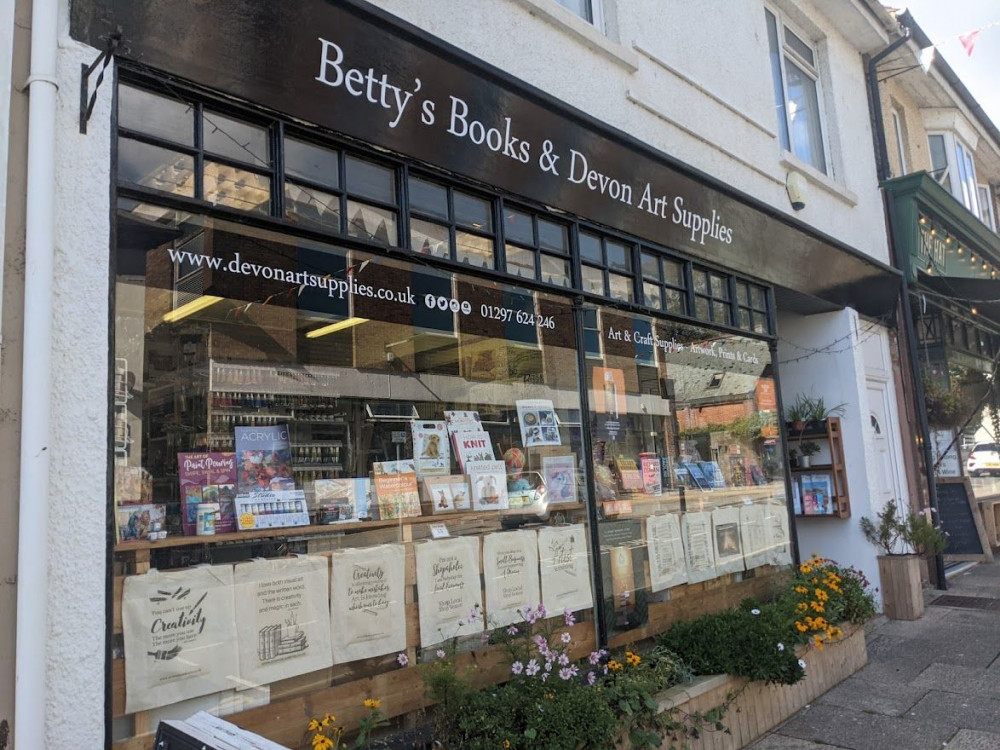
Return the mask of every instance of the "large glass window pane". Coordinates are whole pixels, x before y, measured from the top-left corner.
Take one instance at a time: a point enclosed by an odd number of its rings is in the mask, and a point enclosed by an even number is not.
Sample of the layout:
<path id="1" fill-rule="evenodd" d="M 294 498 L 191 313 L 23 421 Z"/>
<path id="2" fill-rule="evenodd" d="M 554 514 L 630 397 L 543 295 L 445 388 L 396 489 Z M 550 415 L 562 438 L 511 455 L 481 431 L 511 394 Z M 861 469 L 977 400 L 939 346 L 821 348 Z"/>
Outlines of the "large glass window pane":
<path id="1" fill-rule="evenodd" d="M 445 221 L 449 221 L 447 188 L 438 184 L 410 176 L 409 183 L 409 205 L 411 209 Z"/>
<path id="2" fill-rule="evenodd" d="M 285 210 L 287 219 L 296 222 L 313 224 L 339 232 L 341 227 L 340 197 L 309 187 L 300 186 L 286 181 L 285 188 Z"/>
<path id="3" fill-rule="evenodd" d="M 535 251 L 508 244 L 505 248 L 506 264 L 507 272 L 513 274 L 527 278 L 535 278 Z"/>
<path id="4" fill-rule="evenodd" d="M 395 183 L 395 170 L 364 160 L 349 155 L 345 158 L 346 180 L 346 190 L 352 195 L 395 205 L 396 200 Z"/>
<path id="5" fill-rule="evenodd" d="M 245 211 L 268 214 L 270 206 L 270 179 L 266 176 L 215 162 L 205 161 L 203 182 L 205 200 L 215 204 L 222 205 Z"/>
<path id="6" fill-rule="evenodd" d="M 633 281 L 630 277 L 622 276 L 618 274 L 608 273 L 609 297 L 625 301 L 634 301 Z"/>
<path id="7" fill-rule="evenodd" d="M 334 188 L 339 188 L 339 157 L 336 151 L 291 138 L 285 137 L 284 142 L 284 167 L 286 175 L 298 177 L 326 186 Z"/>
<path id="8" fill-rule="evenodd" d="M 631 247 L 621 243 L 610 241 L 606 241 L 607 262 L 608 268 L 627 272 L 631 271 Z"/>
<path id="9" fill-rule="evenodd" d="M 600 237 L 581 231 L 579 234 L 579 250 L 581 258 L 594 263 L 603 265 L 604 261 Z"/>
<path id="10" fill-rule="evenodd" d="M 547 283 L 563 286 L 568 286 L 570 283 L 570 270 L 569 261 L 564 258 L 542 253 L 540 256 L 541 280 Z"/>
<path id="11" fill-rule="evenodd" d="M 449 228 L 432 222 L 411 218 L 410 222 L 411 248 L 414 252 L 445 258 L 451 258 Z"/>
<path id="12" fill-rule="evenodd" d="M 494 239 L 489 237 L 484 237 L 466 232 L 457 231 L 456 236 L 456 260 L 478 267 L 495 268 Z"/>
<path id="13" fill-rule="evenodd" d="M 644 277 L 657 281 L 661 279 L 659 263 L 659 257 L 651 253 L 643 252 L 641 255 L 641 261 L 642 273 Z"/>
<path id="14" fill-rule="evenodd" d="M 568 243 L 568 228 L 564 225 L 542 219 L 537 219 L 539 246 L 544 249 L 563 254 L 568 254 L 569 250 Z"/>
<path id="15" fill-rule="evenodd" d="M 264 128 L 230 118 L 215 112 L 205 110 L 203 116 L 203 135 L 205 152 L 226 157 L 258 167 L 267 167 L 270 163 L 268 148 L 268 131 Z"/>
<path id="16" fill-rule="evenodd" d="M 772 84 L 775 108 L 781 146 L 786 150 L 791 150 L 788 129 L 788 117 L 782 71 L 782 56 L 781 47 L 777 30 L 777 18 L 769 11 L 765 10 L 769 52 L 772 76 Z"/>
<path id="17" fill-rule="evenodd" d="M 506 239 L 529 245 L 534 246 L 535 242 L 533 231 L 533 224 L 532 215 L 506 207 L 504 211 L 505 218 L 504 229 Z"/>
<path id="18" fill-rule="evenodd" d="M 402 691 L 423 694 L 420 665 L 447 647 L 460 665 L 482 659 L 497 663 L 508 655 L 503 635 L 525 609 L 545 603 L 570 638 L 572 659 L 583 659 L 597 647 L 591 517 L 598 516 L 588 489 L 593 456 L 585 450 L 576 315 L 570 299 L 433 269 L 405 258 L 386 257 L 131 202 L 122 204 L 118 218 L 114 320 L 115 443 L 107 455 L 114 481 L 108 511 L 120 520 L 108 562 L 118 627 L 108 647 L 113 742 L 129 744 L 138 711 L 180 712 L 173 695 L 140 690 L 143 670 L 126 669 L 127 659 L 153 660 L 148 651 L 167 653 L 155 666 L 181 675 L 200 668 L 207 702 L 235 689 L 281 696 L 267 715 L 269 737 L 302 737 L 302 714 L 287 715 L 287 702 L 323 701 L 323 711 L 349 716 L 371 685 L 390 680 Z M 202 606 L 204 633 L 186 621 L 180 665 L 169 645 L 152 646 L 151 627 L 134 627 L 141 599 L 143 612 Z M 162 593 L 143 589 L 153 578 L 135 574 L 137 557 L 155 566 Z M 337 621 L 330 642 L 331 621 L 363 598 L 364 611 Z M 450 539 L 431 539 L 430 524 L 447 524 Z M 490 610 L 470 627 L 470 601 Z M 396 661 L 400 651 L 409 656 L 409 670 Z M 565 625 L 563 609 L 574 613 L 575 625 Z M 197 534 L 213 521 L 215 535 Z"/>
<path id="19" fill-rule="evenodd" d="M 453 194 L 455 218 L 457 224 L 468 226 L 480 231 L 491 232 L 493 227 L 492 218 L 492 206 L 491 202 L 455 190 Z"/>
<path id="20" fill-rule="evenodd" d="M 125 138 L 120 138 L 118 144 L 118 180 L 185 197 L 195 197 L 194 167 L 194 159 L 190 156 Z"/>
<path id="21" fill-rule="evenodd" d="M 661 288 L 658 284 L 643 282 L 644 305 L 658 309 L 662 309 Z"/>
<path id="22" fill-rule="evenodd" d="M 601 269 L 585 265 L 581 267 L 583 287 L 584 291 L 596 294 L 605 294 L 604 273 Z"/>
<path id="23" fill-rule="evenodd" d="M 147 135 L 166 139 L 185 146 L 194 146 L 194 106 L 190 104 L 126 85 L 120 85 L 118 89 L 118 120 L 119 126 Z"/>
<path id="24" fill-rule="evenodd" d="M 765 565 L 791 563 L 783 456 L 777 436 L 777 415 L 768 344 L 764 342 L 606 309 L 602 311 L 601 349 L 588 359 L 595 492 L 604 512 L 597 526 L 607 626 L 612 647 L 632 642 L 658 619 L 682 617 L 684 593 L 708 580 L 729 586 L 729 574 L 757 568 L 760 575 L 770 575 Z M 747 548 L 750 526 L 762 522 L 779 531 L 773 557 Z"/>
<path id="25" fill-rule="evenodd" d="M 820 114 L 816 82 L 798 66 L 786 58 L 786 71 L 788 78 L 788 94 L 789 116 L 794 154 L 822 172 L 826 172 L 826 166 L 820 121 Z"/>
<path id="26" fill-rule="evenodd" d="M 663 272 L 663 277 L 665 282 L 674 286 L 681 287 L 686 286 L 684 275 L 684 264 L 680 262 L 662 258 Z"/>

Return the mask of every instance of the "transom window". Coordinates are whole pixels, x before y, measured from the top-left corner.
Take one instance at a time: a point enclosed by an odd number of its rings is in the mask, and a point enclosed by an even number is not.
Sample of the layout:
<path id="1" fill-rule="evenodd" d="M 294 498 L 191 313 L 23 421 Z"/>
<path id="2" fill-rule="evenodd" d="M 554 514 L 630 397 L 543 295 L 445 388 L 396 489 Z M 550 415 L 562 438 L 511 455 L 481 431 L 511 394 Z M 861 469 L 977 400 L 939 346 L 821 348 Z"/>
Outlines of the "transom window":
<path id="1" fill-rule="evenodd" d="M 526 278 L 531 278 L 559 286 L 571 286 L 569 235 L 569 226 L 521 209 L 505 205 L 503 209 L 506 269 L 508 273 Z"/>
<path id="2" fill-rule="evenodd" d="M 579 235 L 579 246 L 583 290 L 617 300 L 631 302 L 635 301 L 632 256 L 632 245 L 617 239 L 581 231 Z"/>
<path id="3" fill-rule="evenodd" d="M 739 318 L 736 325 L 741 329 L 754 332 L 765 332 L 769 329 L 768 318 L 767 291 L 765 287 L 738 280 L 736 282 L 737 311 Z"/>
<path id="4" fill-rule="evenodd" d="M 767 32 L 772 73 L 772 79 L 781 147 L 825 174 L 827 170 L 819 99 L 819 75 L 815 50 L 800 34 L 790 28 L 775 11 L 765 9 Z"/>
<path id="5" fill-rule="evenodd" d="M 688 314 L 686 285 L 684 263 L 676 259 L 664 256 L 643 247 L 641 254 L 643 301 L 646 306 L 656 309 L 679 314 Z"/>
<path id="6" fill-rule="evenodd" d="M 496 269 L 496 240 L 492 201 L 422 177 L 411 175 L 409 179 L 410 243 L 412 251 L 453 260 L 480 268 Z"/>
<path id="7" fill-rule="evenodd" d="M 732 325 L 731 300 L 728 279 L 724 274 L 695 267 L 692 273 L 696 317 L 700 317 L 724 325 Z"/>

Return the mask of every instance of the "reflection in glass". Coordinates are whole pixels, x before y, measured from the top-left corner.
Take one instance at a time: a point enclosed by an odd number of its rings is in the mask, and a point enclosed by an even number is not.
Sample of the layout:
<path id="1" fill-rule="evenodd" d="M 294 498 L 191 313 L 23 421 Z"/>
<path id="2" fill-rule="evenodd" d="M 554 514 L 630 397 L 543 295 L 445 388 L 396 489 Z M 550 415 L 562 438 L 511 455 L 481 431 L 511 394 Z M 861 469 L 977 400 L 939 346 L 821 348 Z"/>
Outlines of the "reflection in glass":
<path id="1" fill-rule="evenodd" d="M 793 62 L 786 58 L 786 70 L 788 78 L 788 103 L 792 140 L 795 155 L 822 172 L 826 171 L 825 157 L 820 124 L 820 115 L 816 82 Z"/>
<path id="2" fill-rule="evenodd" d="M 286 175 L 298 177 L 323 185 L 335 188 L 339 187 L 339 158 L 336 151 L 318 146 L 291 138 L 287 137 L 284 140 L 284 167 Z"/>
<path id="3" fill-rule="evenodd" d="M 194 146 L 194 106 L 186 103 L 122 84 L 118 90 L 118 123 L 120 127 L 148 135 L 160 137 L 187 146 Z"/>
<path id="4" fill-rule="evenodd" d="M 608 276 L 609 292 L 609 296 L 615 299 L 626 301 L 633 301 L 634 297 L 632 277 L 623 276 L 609 272 Z"/>
<path id="5" fill-rule="evenodd" d="M 222 205 L 245 211 L 267 214 L 269 210 L 270 188 L 270 179 L 265 176 L 219 163 L 206 161 L 204 177 L 204 199 L 217 205 Z"/>
<path id="6" fill-rule="evenodd" d="M 341 224 L 340 197 L 309 187 L 300 186 L 286 181 L 285 188 L 285 203 L 286 219 L 294 222 L 311 224 L 331 229 L 339 232 Z"/>
<path id="7" fill-rule="evenodd" d="M 492 231 L 492 208 L 490 202 L 455 190 L 453 196 L 455 219 L 456 223 L 468 226 L 481 231 Z"/>
<path id="8" fill-rule="evenodd" d="M 411 176 L 409 180 L 409 191 L 408 195 L 410 208 L 421 213 L 446 221 L 448 220 L 448 195 L 445 187 L 432 182 Z"/>
<path id="9" fill-rule="evenodd" d="M 541 280 L 547 283 L 563 286 L 569 286 L 570 280 L 570 271 L 569 262 L 566 258 L 556 257 L 543 253 L 540 255 L 541 271 Z"/>
<path id="10" fill-rule="evenodd" d="M 259 167 L 267 167 L 270 163 L 268 148 L 268 131 L 264 128 L 236 120 L 214 112 L 205 111 L 203 117 L 203 128 L 204 150 L 209 153 L 230 158 Z"/>
<path id="11" fill-rule="evenodd" d="M 448 227 L 411 217 L 410 223 L 411 239 L 411 248 L 414 252 L 444 258 L 450 258 L 450 240 Z"/>
<path id="12" fill-rule="evenodd" d="M 349 194 L 394 205 L 396 201 L 395 188 L 395 171 L 377 164 L 348 155 L 345 159 L 346 189 Z"/>
<path id="13" fill-rule="evenodd" d="M 194 197 L 195 189 L 193 157 L 158 147 L 145 144 L 125 138 L 120 138 L 118 145 L 118 176 L 120 180 L 179 196 Z"/>
<path id="14" fill-rule="evenodd" d="M 538 241 L 541 248 L 564 254 L 568 254 L 569 250 L 568 239 L 568 228 L 564 225 L 559 224 L 542 219 L 537 219 L 538 233 Z"/>
<path id="15" fill-rule="evenodd" d="M 580 254 L 582 259 L 603 265 L 604 261 L 600 238 L 587 232 L 581 231 L 579 234 L 579 246 Z"/>
<path id="16" fill-rule="evenodd" d="M 508 273 L 527 278 L 535 278 L 535 252 L 531 250 L 508 244 L 505 248 L 506 264 Z"/>
<path id="17" fill-rule="evenodd" d="M 495 268 L 494 248 L 494 240 L 488 237 L 484 237 L 466 232 L 456 231 L 455 239 L 456 245 L 456 261 L 467 263 L 476 267 L 489 268 Z"/>
<path id="18" fill-rule="evenodd" d="M 505 218 L 504 228 L 506 239 L 523 243 L 529 245 L 534 245 L 534 241 L 532 219 L 531 215 L 505 206 L 504 212 Z"/>
<path id="19" fill-rule="evenodd" d="M 604 279 L 604 273 L 601 269 L 583 265 L 581 270 L 583 290 L 595 294 L 605 294 Z"/>

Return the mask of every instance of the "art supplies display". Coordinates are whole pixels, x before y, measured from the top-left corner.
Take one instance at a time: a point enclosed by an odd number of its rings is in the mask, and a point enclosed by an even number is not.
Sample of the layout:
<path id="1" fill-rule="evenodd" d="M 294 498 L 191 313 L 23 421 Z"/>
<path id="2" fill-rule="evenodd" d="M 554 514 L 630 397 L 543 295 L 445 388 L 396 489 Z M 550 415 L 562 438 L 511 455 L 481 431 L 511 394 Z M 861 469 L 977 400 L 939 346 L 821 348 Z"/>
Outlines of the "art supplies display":
<path id="1" fill-rule="evenodd" d="M 688 574 L 682 538 L 680 518 L 678 514 L 653 515 L 646 519 L 646 536 L 649 558 L 651 590 L 655 592 L 688 582 Z"/>
<path id="2" fill-rule="evenodd" d="M 516 400 L 522 444 L 526 449 L 536 446 L 560 445 L 561 441 L 556 413 L 552 401 L 543 399 Z"/>
<path id="3" fill-rule="evenodd" d="M 451 465 L 450 456 L 450 447 L 446 422 L 442 421 L 421 421 L 413 420 L 411 424 L 415 469 L 418 477 L 441 475 L 449 474 Z"/>
<path id="4" fill-rule="evenodd" d="M 236 454 L 231 452 L 181 453 L 177 455 L 178 471 L 182 509 L 182 526 L 184 535 L 196 535 L 198 504 L 217 504 L 218 508 L 215 524 L 216 533 L 230 533 L 237 529 L 235 499 L 237 493 Z"/>
<path id="5" fill-rule="evenodd" d="M 522 622 L 523 618 L 521 613 L 527 609 L 536 607 L 541 600 L 539 577 L 538 539 L 536 532 L 528 530 L 518 530 L 488 534 L 483 537 L 483 577 L 485 586 L 486 616 L 489 627 L 494 628 Z"/>
<path id="6" fill-rule="evenodd" d="M 483 617 L 469 617 L 477 609 L 482 612 L 482 601 L 480 583 L 480 537 L 459 537 L 422 543 L 415 546 L 420 634 L 421 647 L 425 648 L 455 637 L 482 631 L 484 627 Z"/>
<path id="7" fill-rule="evenodd" d="M 250 561 L 234 566 L 236 634 L 239 652 L 240 678 L 245 684 L 262 685 L 332 666 L 331 635 L 328 601 L 329 584 L 327 559 L 323 557 L 294 557 Z"/>
<path id="8" fill-rule="evenodd" d="M 333 662 L 339 664 L 406 650 L 406 613 L 404 603 L 405 575 L 405 549 L 403 545 L 392 544 L 334 551 L 331 558 L 330 594 Z"/>
<path id="9" fill-rule="evenodd" d="M 473 510 L 479 511 L 498 510 L 507 510 L 509 506 L 506 467 L 504 461 L 491 460 L 487 461 L 470 461 L 467 465 L 467 471 L 471 492 Z"/>
<path id="10" fill-rule="evenodd" d="M 229 565 L 195 567 L 162 573 L 154 569 L 145 574 L 125 577 L 122 598 L 122 623 L 125 659 L 125 710 L 129 713 L 151 709 L 183 700 L 240 686 L 234 607 L 233 568 Z"/>
<path id="11" fill-rule="evenodd" d="M 287 423 L 265 426 L 235 426 L 235 438 L 237 469 L 236 517 L 238 530 L 246 530 L 306 525 L 310 523 L 304 492 L 296 486 L 291 466 L 291 447 Z"/>
<path id="12" fill-rule="evenodd" d="M 312 484 L 313 506 L 317 511 L 317 523 L 324 524 L 358 521 L 371 517 L 371 481 L 367 478 L 336 478 L 315 480 Z"/>
<path id="13" fill-rule="evenodd" d="M 575 455 L 542 456 L 542 475 L 546 491 L 546 496 L 549 503 L 579 503 Z"/>
<path id="14" fill-rule="evenodd" d="M 575 611 L 592 607 L 593 601 L 586 527 L 582 523 L 558 527 L 546 526 L 539 529 L 538 536 L 542 597 L 542 603 L 550 612 Z"/>
<path id="15" fill-rule="evenodd" d="M 716 573 L 720 575 L 744 570 L 743 550 L 740 529 L 740 507 L 726 507 L 717 509 L 712 512 L 713 533 L 712 537 L 714 541 Z"/>
<path id="16" fill-rule="evenodd" d="M 472 506 L 469 485 L 467 479 L 464 475 L 442 476 L 426 477 L 421 480 L 422 502 L 429 507 L 432 513 L 437 514 L 471 510 Z"/>
<path id="17" fill-rule="evenodd" d="M 682 522 L 682 536 L 688 575 L 688 583 L 696 583 L 706 581 L 717 577 L 714 548 L 712 514 L 708 512 L 688 512 L 683 515 Z"/>

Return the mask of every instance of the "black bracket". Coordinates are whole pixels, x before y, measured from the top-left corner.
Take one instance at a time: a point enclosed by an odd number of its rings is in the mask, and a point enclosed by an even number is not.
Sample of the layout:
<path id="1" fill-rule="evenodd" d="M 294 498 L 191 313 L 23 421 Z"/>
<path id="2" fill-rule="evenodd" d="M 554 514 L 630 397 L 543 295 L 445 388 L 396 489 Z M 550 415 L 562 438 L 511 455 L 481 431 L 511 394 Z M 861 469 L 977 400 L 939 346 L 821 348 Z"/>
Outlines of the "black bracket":
<path id="1" fill-rule="evenodd" d="M 120 26 L 108 38 L 108 46 L 90 66 L 81 64 L 80 105 L 80 115 L 79 128 L 81 134 L 87 134 L 87 125 L 96 102 L 97 93 L 103 81 L 106 69 L 110 63 L 114 53 L 121 43 L 122 33 Z M 100 65 L 100 71 L 95 83 L 93 92 L 89 92 L 89 85 L 90 77 L 98 67 Z"/>

